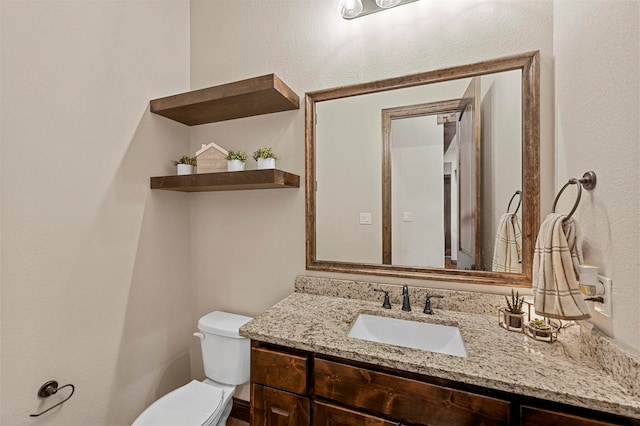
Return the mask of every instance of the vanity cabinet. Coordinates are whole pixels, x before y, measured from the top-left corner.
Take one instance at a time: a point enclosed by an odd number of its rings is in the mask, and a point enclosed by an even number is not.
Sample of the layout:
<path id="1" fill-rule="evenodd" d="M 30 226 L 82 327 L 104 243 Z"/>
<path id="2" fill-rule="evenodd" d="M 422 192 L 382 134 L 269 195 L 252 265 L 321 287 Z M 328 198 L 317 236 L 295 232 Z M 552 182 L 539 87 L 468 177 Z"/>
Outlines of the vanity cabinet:
<path id="1" fill-rule="evenodd" d="M 310 403 L 308 383 L 308 374 L 309 356 L 292 354 L 253 346 L 251 353 L 251 424 L 255 426 L 270 425 L 297 426 L 310 424 Z"/>
<path id="2" fill-rule="evenodd" d="M 469 424 L 500 425 L 510 422 L 510 402 L 393 375 L 380 372 L 367 368 L 356 367 L 322 359 L 314 358 L 314 393 L 316 397 L 329 399 L 352 407 L 356 407 L 401 420 L 411 424 L 450 425 L 455 424 Z"/>
<path id="3" fill-rule="evenodd" d="M 632 424 L 630 423 L 613 423 L 592 418 L 588 418 L 583 416 L 556 411 L 549 410 L 523 405 L 520 411 L 521 425 L 528 426 L 558 426 L 569 425 L 592 426 L 608 426 L 616 424 Z"/>
<path id="4" fill-rule="evenodd" d="M 251 370 L 251 424 L 255 426 L 270 425 L 356 426 L 429 425 L 437 426 L 466 425 L 604 426 L 609 425 L 639 425 L 640 421 L 609 414 L 466 384 L 318 354 L 252 341 Z"/>
<path id="5" fill-rule="evenodd" d="M 317 401 L 313 403 L 313 426 L 398 426 L 400 422 L 392 422 L 382 418 L 370 415 L 346 408 L 323 402 Z"/>

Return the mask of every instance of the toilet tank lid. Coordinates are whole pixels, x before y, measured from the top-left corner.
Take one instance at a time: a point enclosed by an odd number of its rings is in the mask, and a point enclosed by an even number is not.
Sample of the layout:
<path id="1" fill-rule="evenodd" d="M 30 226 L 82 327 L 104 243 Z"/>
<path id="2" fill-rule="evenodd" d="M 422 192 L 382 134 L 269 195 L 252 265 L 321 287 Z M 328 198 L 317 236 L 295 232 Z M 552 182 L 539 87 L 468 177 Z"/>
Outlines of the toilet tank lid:
<path id="1" fill-rule="evenodd" d="M 219 311 L 214 311 L 202 317 L 198 322 L 198 328 L 200 331 L 222 336 L 237 338 L 242 338 L 239 334 L 239 328 L 254 318 L 231 313 Z"/>

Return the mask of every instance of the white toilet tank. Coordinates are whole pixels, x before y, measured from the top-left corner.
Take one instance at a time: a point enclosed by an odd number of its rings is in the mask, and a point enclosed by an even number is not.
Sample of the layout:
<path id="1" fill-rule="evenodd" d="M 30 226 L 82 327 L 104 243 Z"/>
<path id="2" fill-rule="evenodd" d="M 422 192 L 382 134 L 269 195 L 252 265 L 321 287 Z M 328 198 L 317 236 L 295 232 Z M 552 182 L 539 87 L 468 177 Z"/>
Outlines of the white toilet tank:
<path id="1" fill-rule="evenodd" d="M 216 311 L 203 316 L 198 323 L 198 328 L 201 333 L 195 333 L 200 337 L 205 374 L 210 379 L 220 383 L 231 385 L 239 385 L 249 381 L 250 373 L 250 339 L 240 336 L 239 328 L 253 318 L 220 311 Z"/>

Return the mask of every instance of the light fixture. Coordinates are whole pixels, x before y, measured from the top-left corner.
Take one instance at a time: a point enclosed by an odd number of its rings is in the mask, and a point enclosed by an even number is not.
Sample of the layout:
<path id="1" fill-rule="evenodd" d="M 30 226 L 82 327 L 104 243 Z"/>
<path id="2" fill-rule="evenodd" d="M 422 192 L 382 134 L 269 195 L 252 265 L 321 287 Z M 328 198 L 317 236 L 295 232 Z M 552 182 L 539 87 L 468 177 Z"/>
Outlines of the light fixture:
<path id="1" fill-rule="evenodd" d="M 338 8 L 341 16 L 346 19 L 352 19 L 356 17 L 362 13 L 363 9 L 363 5 L 361 0 L 341 0 Z"/>
<path id="2" fill-rule="evenodd" d="M 376 3 L 379 7 L 384 8 L 389 8 L 397 6 L 400 2 L 400 0 L 376 0 Z"/>
<path id="3" fill-rule="evenodd" d="M 413 2 L 418 0 L 340 0 L 338 10 L 341 16 L 345 19 L 352 19 L 364 16 L 381 11 Z"/>

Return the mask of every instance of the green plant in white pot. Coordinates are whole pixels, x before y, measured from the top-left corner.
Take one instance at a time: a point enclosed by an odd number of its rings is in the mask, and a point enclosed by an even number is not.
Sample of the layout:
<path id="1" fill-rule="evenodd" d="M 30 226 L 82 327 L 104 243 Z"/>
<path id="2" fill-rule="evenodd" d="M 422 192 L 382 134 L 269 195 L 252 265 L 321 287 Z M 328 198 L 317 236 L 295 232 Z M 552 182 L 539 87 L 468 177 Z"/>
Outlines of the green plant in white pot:
<path id="1" fill-rule="evenodd" d="M 226 158 L 227 160 L 227 171 L 243 171 L 245 168 L 245 162 L 247 159 L 246 153 L 240 150 L 241 151 L 229 151 L 229 152 Z"/>
<path id="2" fill-rule="evenodd" d="M 258 169 L 271 169 L 275 168 L 275 161 L 277 158 L 270 147 L 264 147 L 259 149 L 253 153 L 253 157 L 258 163 Z"/>
<path id="3" fill-rule="evenodd" d="M 194 168 L 197 163 L 196 159 L 197 158 L 193 157 L 184 156 L 177 160 L 171 162 L 177 167 L 177 175 L 188 175 L 194 173 Z"/>

